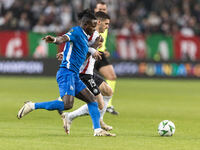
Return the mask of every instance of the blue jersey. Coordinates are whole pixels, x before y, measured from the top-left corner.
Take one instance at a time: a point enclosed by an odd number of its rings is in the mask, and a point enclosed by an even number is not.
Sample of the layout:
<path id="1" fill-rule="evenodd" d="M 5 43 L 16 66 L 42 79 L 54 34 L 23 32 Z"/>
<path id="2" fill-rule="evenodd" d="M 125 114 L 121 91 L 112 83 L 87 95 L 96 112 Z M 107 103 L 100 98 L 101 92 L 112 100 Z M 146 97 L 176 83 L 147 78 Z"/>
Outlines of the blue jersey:
<path id="1" fill-rule="evenodd" d="M 69 37 L 70 41 L 68 42 L 66 42 L 63 52 L 63 59 L 61 64 L 60 67 L 68 68 L 70 70 L 76 73 L 79 73 L 80 68 L 84 61 L 85 61 L 87 53 L 88 53 L 88 39 L 87 35 L 80 26 L 75 26 L 77 27 L 73 27 L 68 33 L 64 34 Z"/>

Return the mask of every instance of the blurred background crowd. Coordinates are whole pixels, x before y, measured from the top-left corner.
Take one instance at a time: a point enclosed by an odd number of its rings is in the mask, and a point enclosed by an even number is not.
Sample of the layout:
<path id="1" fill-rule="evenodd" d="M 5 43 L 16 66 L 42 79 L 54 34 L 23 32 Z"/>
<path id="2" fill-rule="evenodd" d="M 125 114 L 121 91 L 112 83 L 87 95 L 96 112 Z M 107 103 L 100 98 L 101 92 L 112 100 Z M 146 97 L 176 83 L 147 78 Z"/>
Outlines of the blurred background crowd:
<path id="1" fill-rule="evenodd" d="M 189 36 L 195 34 L 200 36 L 200 0 L 104 0 L 108 5 L 109 13 L 111 17 L 111 30 L 118 32 L 125 35 L 134 34 L 161 32 L 165 34 L 172 34 L 180 31 L 184 34 Z M 75 25 L 77 21 L 76 14 L 83 9 L 90 7 L 90 8 L 94 8 L 97 0 L 0 0 L 0 30 L 21 30 L 38 32 L 42 33 L 51 32 L 64 32 L 70 28 L 71 26 Z"/>

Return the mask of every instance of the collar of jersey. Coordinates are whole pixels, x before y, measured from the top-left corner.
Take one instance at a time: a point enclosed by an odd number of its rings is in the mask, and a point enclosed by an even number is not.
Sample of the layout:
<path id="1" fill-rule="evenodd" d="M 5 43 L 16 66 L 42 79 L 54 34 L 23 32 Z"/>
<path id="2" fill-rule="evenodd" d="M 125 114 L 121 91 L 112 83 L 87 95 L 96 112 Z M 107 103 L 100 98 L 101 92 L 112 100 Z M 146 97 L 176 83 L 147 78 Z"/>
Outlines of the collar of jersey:
<path id="1" fill-rule="evenodd" d="M 91 37 L 87 34 L 86 33 L 86 32 L 80 27 L 83 32 L 86 36 L 87 38 Z"/>

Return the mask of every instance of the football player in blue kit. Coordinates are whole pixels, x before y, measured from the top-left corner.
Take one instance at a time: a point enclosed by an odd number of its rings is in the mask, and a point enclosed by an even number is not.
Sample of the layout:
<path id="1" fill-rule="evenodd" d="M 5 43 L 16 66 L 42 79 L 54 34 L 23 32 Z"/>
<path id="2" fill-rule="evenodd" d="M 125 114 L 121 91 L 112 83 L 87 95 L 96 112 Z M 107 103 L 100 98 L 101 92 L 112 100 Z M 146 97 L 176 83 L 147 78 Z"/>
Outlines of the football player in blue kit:
<path id="1" fill-rule="evenodd" d="M 34 103 L 30 101 L 26 102 L 23 107 L 19 111 L 17 116 L 19 119 L 21 118 L 30 112 L 37 109 L 56 110 L 60 111 L 72 109 L 74 101 L 74 96 L 82 100 L 87 103 L 90 115 L 92 120 L 94 131 L 94 136 L 115 136 L 115 135 L 101 129 L 100 122 L 100 114 L 98 108 L 98 103 L 96 102 L 96 98 L 79 78 L 79 71 L 81 66 L 85 60 L 88 52 L 88 38 L 92 35 L 95 30 L 97 22 L 96 18 L 93 13 L 89 12 L 84 15 L 80 23 L 80 26 L 73 27 L 70 31 L 62 36 L 54 37 L 49 35 L 43 38 L 47 43 L 53 43 L 57 44 L 66 43 L 64 48 L 64 52 L 62 61 L 56 77 L 59 89 L 60 96 L 62 99 L 62 101 L 57 100 L 45 102 Z M 92 47 L 96 49 L 98 47 L 99 41 L 97 40 Z M 69 134 L 69 132 L 65 129 L 66 133 Z"/>

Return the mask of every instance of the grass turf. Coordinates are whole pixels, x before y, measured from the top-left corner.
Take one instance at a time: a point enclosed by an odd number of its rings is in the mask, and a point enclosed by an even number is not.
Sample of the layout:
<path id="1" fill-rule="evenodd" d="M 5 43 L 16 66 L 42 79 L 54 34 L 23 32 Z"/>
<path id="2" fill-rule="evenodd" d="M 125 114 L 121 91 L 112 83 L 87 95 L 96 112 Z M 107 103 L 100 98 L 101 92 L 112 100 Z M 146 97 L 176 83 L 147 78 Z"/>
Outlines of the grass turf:
<path id="1" fill-rule="evenodd" d="M 56 111 L 52 111 L 38 110 L 29 114 L 20 120 L 16 118 L 17 113 L 25 100 L 44 101 L 55 100 L 58 96 L 58 90 L 55 78 L 51 78 L 37 77 L 33 78 L 17 77 L 0 77 L 0 150 L 48 150 L 64 150 L 68 149 L 83 150 L 155 150 L 199 150 L 200 144 L 200 107 L 200 81 L 196 80 L 167 80 L 133 79 L 119 79 L 113 101 L 116 109 L 121 113 L 118 117 L 107 113 L 104 118 L 105 122 L 115 127 L 112 132 L 117 134 L 117 137 L 93 137 L 91 119 L 87 116 L 74 120 L 71 129 L 71 135 L 67 136 L 62 127 L 62 121 Z M 171 120 L 175 123 L 176 127 L 175 135 L 171 137 L 160 137 L 157 133 L 157 127 L 160 121 L 166 119 Z M 74 110 L 84 103 L 79 100 L 75 100 Z"/>

